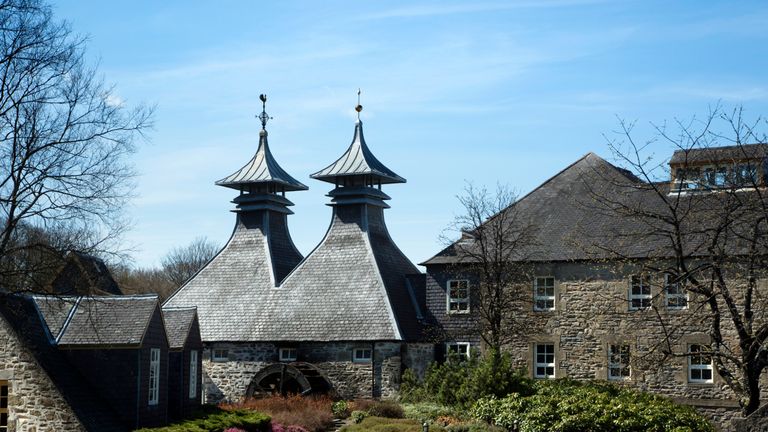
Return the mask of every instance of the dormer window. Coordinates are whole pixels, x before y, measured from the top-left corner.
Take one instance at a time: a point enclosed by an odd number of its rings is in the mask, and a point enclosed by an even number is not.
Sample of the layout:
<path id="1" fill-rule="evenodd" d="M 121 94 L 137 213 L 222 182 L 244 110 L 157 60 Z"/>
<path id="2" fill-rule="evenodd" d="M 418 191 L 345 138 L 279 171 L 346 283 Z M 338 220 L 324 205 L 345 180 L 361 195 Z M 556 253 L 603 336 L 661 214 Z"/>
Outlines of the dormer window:
<path id="1" fill-rule="evenodd" d="M 720 189 L 731 187 L 740 188 L 747 187 L 751 187 L 759 184 L 760 180 L 758 164 L 754 162 L 744 162 L 740 163 L 702 165 L 693 167 L 677 168 L 674 172 L 672 192 L 682 192 L 686 191 Z"/>

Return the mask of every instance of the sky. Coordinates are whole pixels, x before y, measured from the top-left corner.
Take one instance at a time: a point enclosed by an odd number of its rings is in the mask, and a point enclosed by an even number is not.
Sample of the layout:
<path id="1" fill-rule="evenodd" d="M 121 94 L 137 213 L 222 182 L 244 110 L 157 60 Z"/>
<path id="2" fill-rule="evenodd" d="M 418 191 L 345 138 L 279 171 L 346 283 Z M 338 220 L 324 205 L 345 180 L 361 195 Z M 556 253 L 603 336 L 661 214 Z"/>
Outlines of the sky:
<path id="1" fill-rule="evenodd" d="M 658 1 L 542 0 L 478 1 L 237 1 L 65 0 L 52 2 L 55 16 L 69 22 L 75 32 L 89 36 L 87 55 L 126 106 L 145 104 L 156 107 L 155 124 L 133 158 L 139 175 L 135 195 L 127 212 L 134 224 L 124 241 L 134 249 L 134 266 L 155 267 L 169 250 L 203 236 L 223 246 L 234 229 L 233 191 L 213 183 L 242 167 L 257 149 L 261 92 L 268 95 L 270 149 L 281 166 L 311 189 L 287 195 L 295 204 L 288 223 L 296 245 L 306 256 L 322 238 L 330 222 L 329 185 L 308 177 L 336 160 L 351 143 L 359 87 L 366 141 L 377 158 L 409 182 L 383 187 L 392 198 L 385 214 L 392 238 L 415 264 L 424 261 L 444 247 L 440 237 L 461 209 L 457 197 L 469 182 L 492 189 L 504 183 L 522 196 L 589 151 L 612 160 L 606 141 L 618 129 L 618 118 L 637 122 L 637 137 L 650 136 L 652 123 L 705 115 L 713 105 L 743 106 L 747 116 L 768 115 L 768 1 Z M 673 149 L 660 144 L 650 150 L 655 158 L 669 158 Z"/>

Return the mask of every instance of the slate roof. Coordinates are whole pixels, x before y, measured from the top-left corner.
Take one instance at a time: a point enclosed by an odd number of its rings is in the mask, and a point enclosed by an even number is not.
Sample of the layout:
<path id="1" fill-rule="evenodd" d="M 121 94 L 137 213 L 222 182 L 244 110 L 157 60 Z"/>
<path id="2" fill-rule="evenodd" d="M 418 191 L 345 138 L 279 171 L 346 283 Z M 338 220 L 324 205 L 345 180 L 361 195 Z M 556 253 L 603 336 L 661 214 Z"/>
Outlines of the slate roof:
<path id="1" fill-rule="evenodd" d="M 280 185 L 286 191 L 306 190 L 309 188 L 291 176 L 284 170 L 279 165 L 272 155 L 269 149 L 266 130 L 260 131 L 260 138 L 258 148 L 252 159 L 240 169 L 232 174 L 216 182 L 216 184 L 222 186 L 240 190 L 242 186 L 254 184 L 268 184 L 268 183 Z"/>
<path id="2" fill-rule="evenodd" d="M 566 168 L 520 199 L 504 212 L 514 212 L 514 220 L 531 222 L 532 240 L 517 251 L 522 261 L 539 262 L 593 260 L 622 258 L 637 259 L 670 257 L 671 252 L 669 238 L 662 233 L 664 223 L 640 216 L 644 211 L 648 214 L 665 215 L 669 210 L 668 203 L 673 203 L 680 214 L 685 215 L 683 222 L 694 227 L 685 238 L 686 254 L 706 253 L 706 242 L 702 241 L 708 228 L 716 225 L 728 198 L 735 198 L 746 204 L 752 195 L 748 192 L 735 195 L 704 191 L 669 195 L 670 182 L 650 183 L 644 182 L 625 170 L 616 167 L 593 153 L 589 153 Z M 456 242 L 423 263 L 423 265 L 446 264 L 460 262 L 461 248 L 473 246 Z M 738 254 L 747 252 L 746 234 L 729 240 L 729 253 Z M 737 220 L 749 221 L 749 215 L 735 216 Z M 740 229 L 737 224 L 731 223 L 730 230 Z M 661 196 L 672 196 L 663 200 Z"/>
<path id="3" fill-rule="evenodd" d="M 319 180 L 335 184 L 337 177 L 366 175 L 370 176 L 383 184 L 392 183 L 404 183 L 407 181 L 388 168 L 375 157 L 369 149 L 364 139 L 363 132 L 362 121 L 357 120 L 352 143 L 343 155 L 333 163 L 325 168 L 311 175 L 310 177 Z"/>
<path id="4" fill-rule="evenodd" d="M 72 296 L 53 297 L 43 296 L 34 296 L 33 301 L 43 319 L 54 342 L 59 346 L 136 346 L 141 345 L 152 316 L 158 306 L 158 295 L 132 295 L 125 296 L 76 297 Z"/>
<path id="5" fill-rule="evenodd" d="M 166 300 L 163 307 L 197 307 L 202 340 L 206 342 L 215 341 L 248 341 L 259 340 L 258 323 L 268 319 L 273 305 L 266 300 L 283 274 L 275 272 L 280 266 L 287 274 L 302 258 L 287 235 L 287 227 L 281 237 L 279 229 L 268 229 L 258 213 L 238 213 L 238 221 L 231 237 L 222 250 L 200 271 Z M 270 240 L 273 236 L 280 237 L 274 245 Z"/>
<path id="6" fill-rule="evenodd" d="M 163 308 L 162 311 L 170 349 L 183 349 L 197 314 L 197 309 L 194 307 L 189 307 L 185 308 Z"/>
<path id="7" fill-rule="evenodd" d="M 65 263 L 62 267 L 52 283 L 55 292 L 65 294 L 78 294 L 82 295 L 89 294 L 96 294 L 101 295 L 106 294 L 121 295 L 122 293 L 117 283 L 113 278 L 104 261 L 95 256 L 78 251 L 70 251 L 65 258 Z M 71 272 L 76 269 L 80 270 L 79 274 Z"/>
<path id="8" fill-rule="evenodd" d="M 676 165 L 687 163 L 692 164 L 721 162 L 730 163 L 751 159 L 765 159 L 768 155 L 768 144 L 759 143 L 757 144 L 751 144 L 704 148 L 700 148 L 685 150 L 675 150 L 669 164 Z"/>
<path id="9" fill-rule="evenodd" d="M 125 431 L 131 429 L 117 420 L 119 417 L 110 404 L 106 403 L 107 398 L 101 396 L 98 390 L 88 385 L 88 381 L 66 357 L 64 353 L 51 344 L 45 324 L 36 311 L 35 303 L 31 298 L 18 296 L 5 296 L 0 303 L 0 314 L 13 329 L 23 344 L 34 356 L 37 362 L 49 377 L 85 428 L 90 431 L 110 432 Z"/>

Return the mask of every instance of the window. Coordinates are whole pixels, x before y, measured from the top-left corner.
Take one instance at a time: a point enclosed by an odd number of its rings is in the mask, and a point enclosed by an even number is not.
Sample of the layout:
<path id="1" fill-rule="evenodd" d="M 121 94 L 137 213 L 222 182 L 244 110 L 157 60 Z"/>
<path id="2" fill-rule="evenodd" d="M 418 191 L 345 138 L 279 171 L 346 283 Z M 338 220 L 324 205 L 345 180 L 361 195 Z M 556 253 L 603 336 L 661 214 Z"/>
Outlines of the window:
<path id="1" fill-rule="evenodd" d="M 635 310 L 650 308 L 652 299 L 651 292 L 650 277 L 646 275 L 633 275 L 631 278 L 631 283 L 629 296 L 630 310 Z"/>
<path id="2" fill-rule="evenodd" d="M 468 280 L 449 280 L 447 286 L 447 304 L 448 313 L 465 313 L 469 312 L 469 284 Z"/>
<path id="3" fill-rule="evenodd" d="M 554 277 L 534 277 L 534 310 L 542 311 L 543 310 L 554 310 L 555 306 L 555 300 Z"/>
<path id="4" fill-rule="evenodd" d="M 707 186 L 711 188 L 721 188 L 726 186 L 728 182 L 728 171 L 726 167 L 706 167 L 704 172 L 704 176 Z"/>
<path id="5" fill-rule="evenodd" d="M 469 358 L 470 354 L 470 342 L 454 342 L 445 344 L 446 356 L 448 358 L 455 356 Z"/>
<path id="6" fill-rule="evenodd" d="M 189 398 L 193 399 L 197 397 L 197 387 L 198 365 L 198 351 L 194 350 L 190 352 L 189 378 Z"/>
<path id="7" fill-rule="evenodd" d="M 610 344 L 608 351 L 608 380 L 624 380 L 630 377 L 630 345 L 618 345 Z"/>
<path id="8" fill-rule="evenodd" d="M 535 344 L 535 378 L 550 379 L 555 377 L 555 348 L 554 344 Z"/>
<path id="9" fill-rule="evenodd" d="M 738 164 L 735 171 L 736 183 L 739 186 L 750 186 L 756 184 L 757 180 L 757 170 L 754 164 Z"/>
<path id="10" fill-rule="evenodd" d="M 212 354 L 212 361 L 222 362 L 223 361 L 227 361 L 228 359 L 228 350 L 226 349 L 213 349 Z"/>
<path id="11" fill-rule="evenodd" d="M 8 417 L 9 385 L 8 381 L 0 381 L 0 432 L 8 432 Z"/>
<path id="12" fill-rule="evenodd" d="M 370 362 L 372 358 L 372 350 L 369 348 L 355 348 L 353 352 L 353 361 L 361 363 Z"/>
<path id="13" fill-rule="evenodd" d="M 688 297 L 683 285 L 679 282 L 675 281 L 676 277 L 673 275 L 665 274 L 665 283 L 666 305 L 668 309 L 683 309 L 687 308 L 688 302 Z"/>
<path id="14" fill-rule="evenodd" d="M 292 362 L 297 360 L 297 348 L 279 348 L 279 361 L 284 362 Z"/>
<path id="15" fill-rule="evenodd" d="M 159 390 L 160 368 L 160 348 L 152 348 L 150 351 L 149 385 L 149 392 L 148 405 L 157 405 L 159 400 Z"/>
<path id="16" fill-rule="evenodd" d="M 689 346 L 688 355 L 688 381 L 691 383 L 713 383 L 713 368 L 710 354 L 706 354 L 706 347 L 702 345 L 694 344 Z"/>

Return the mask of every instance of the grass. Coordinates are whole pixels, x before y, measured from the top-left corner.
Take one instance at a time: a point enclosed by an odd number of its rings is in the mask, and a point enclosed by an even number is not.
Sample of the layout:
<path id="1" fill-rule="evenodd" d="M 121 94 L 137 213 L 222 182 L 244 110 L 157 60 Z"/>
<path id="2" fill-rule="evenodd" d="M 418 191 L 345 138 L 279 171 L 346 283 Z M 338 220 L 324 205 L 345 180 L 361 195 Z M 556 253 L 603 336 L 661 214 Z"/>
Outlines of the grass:
<path id="1" fill-rule="evenodd" d="M 364 419 L 361 423 L 344 426 L 341 430 L 343 432 L 422 432 L 422 426 L 419 421 L 411 419 L 397 419 L 377 417 L 371 416 Z M 436 425 L 430 425 L 430 432 L 446 432 L 444 428 Z"/>

